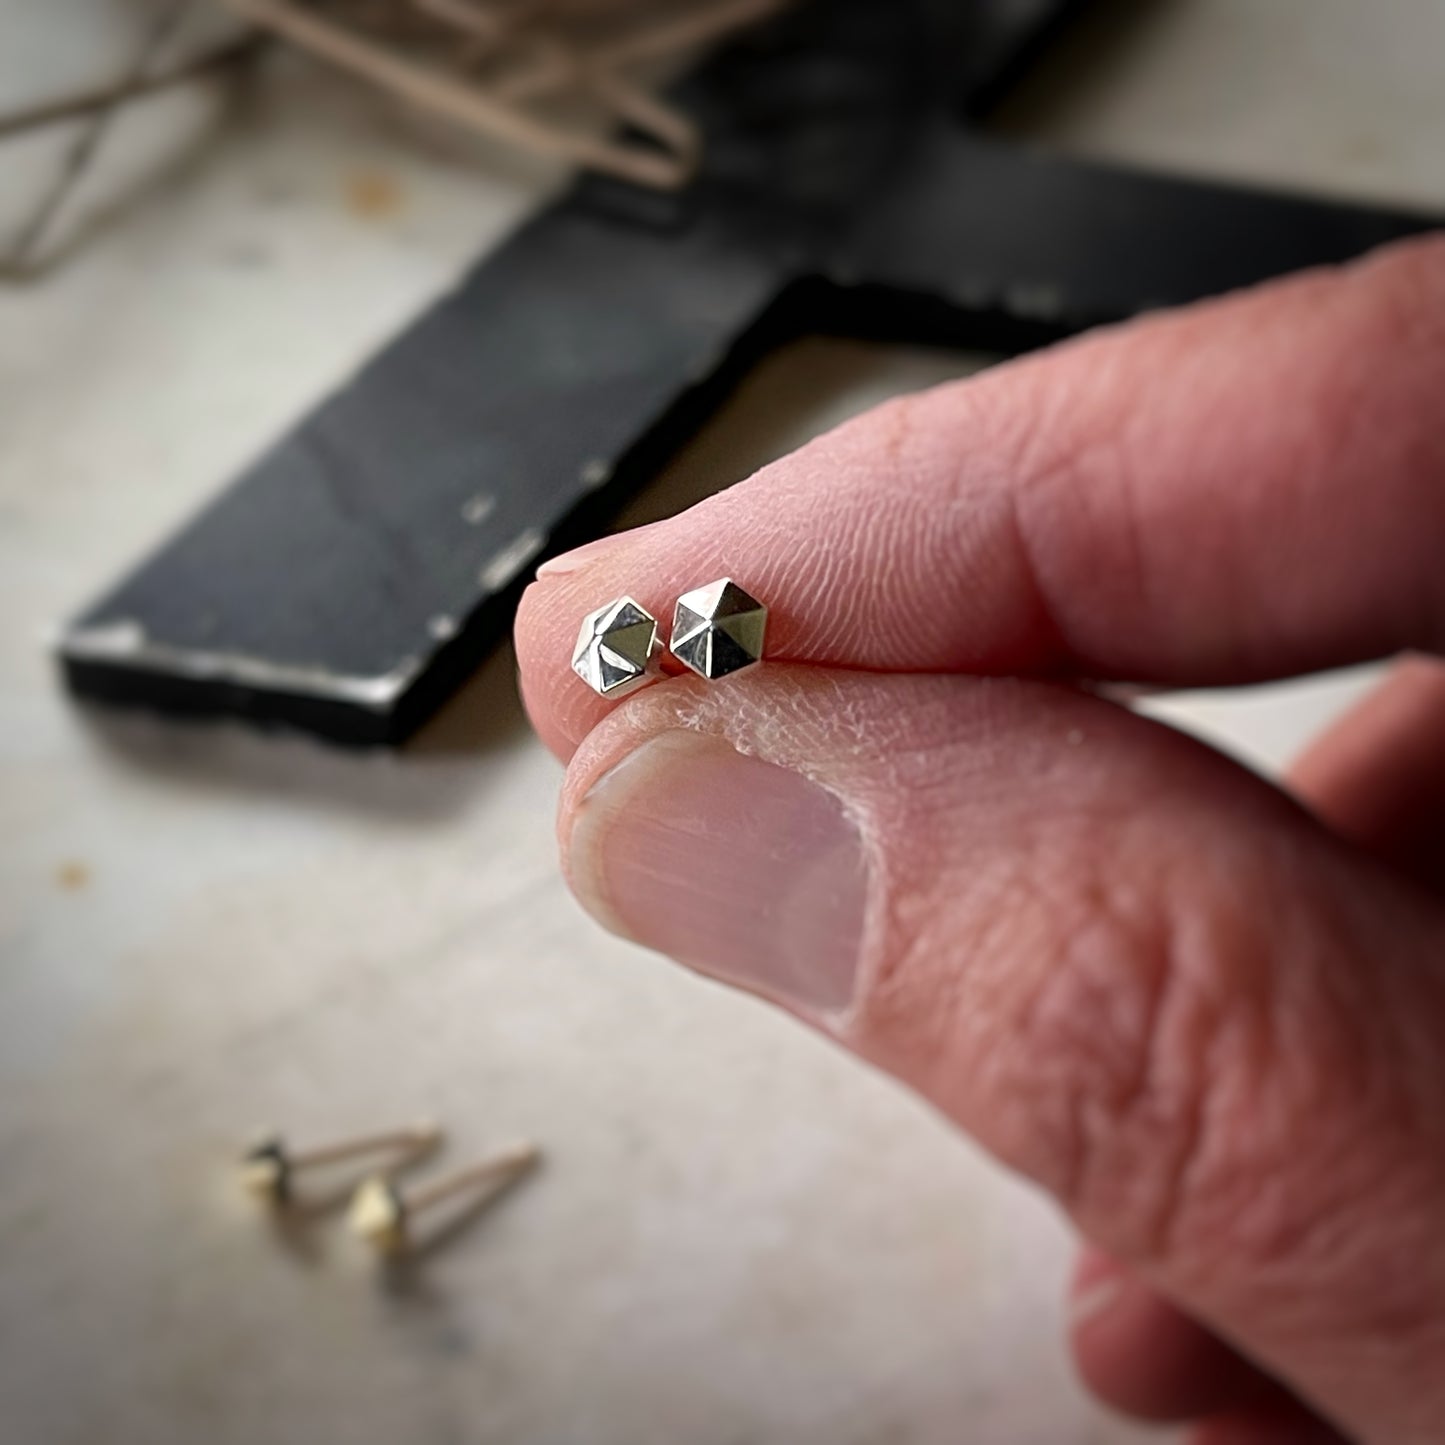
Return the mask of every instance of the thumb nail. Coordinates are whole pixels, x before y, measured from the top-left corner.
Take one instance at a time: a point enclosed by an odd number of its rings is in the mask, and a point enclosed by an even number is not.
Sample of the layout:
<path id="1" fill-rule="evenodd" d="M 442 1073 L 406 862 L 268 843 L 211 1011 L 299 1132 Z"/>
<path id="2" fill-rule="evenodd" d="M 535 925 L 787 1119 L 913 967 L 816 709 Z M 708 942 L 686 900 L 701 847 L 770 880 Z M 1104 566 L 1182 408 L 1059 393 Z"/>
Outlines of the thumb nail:
<path id="1" fill-rule="evenodd" d="M 759 992 L 807 1013 L 842 1009 L 852 997 L 864 922 L 867 874 L 860 837 L 835 796 L 794 771 L 741 754 L 722 739 L 678 729 L 652 738 L 595 784 L 576 813 L 568 849 L 568 875 L 582 903 L 607 927 L 714 977 Z"/>
<path id="2" fill-rule="evenodd" d="M 1076 1329 L 1109 1312 L 1121 1298 L 1130 1279 L 1126 1270 L 1110 1257 L 1095 1249 L 1085 1249 L 1072 1281 L 1068 1311 L 1070 1328 Z"/>

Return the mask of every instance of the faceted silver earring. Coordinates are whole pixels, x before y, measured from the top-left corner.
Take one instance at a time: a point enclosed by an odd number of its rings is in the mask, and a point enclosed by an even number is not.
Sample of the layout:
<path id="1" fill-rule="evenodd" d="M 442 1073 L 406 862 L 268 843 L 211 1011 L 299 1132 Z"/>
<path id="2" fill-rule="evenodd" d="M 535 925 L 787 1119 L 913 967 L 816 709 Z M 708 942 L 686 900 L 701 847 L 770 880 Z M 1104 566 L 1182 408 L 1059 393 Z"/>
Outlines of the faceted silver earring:
<path id="1" fill-rule="evenodd" d="M 768 609 L 727 577 L 683 594 L 676 602 L 670 646 L 671 653 L 694 672 L 710 680 L 716 680 L 758 662 L 762 657 Z"/>
<path id="2" fill-rule="evenodd" d="M 572 667 L 579 677 L 604 698 L 613 699 L 625 696 L 658 677 L 657 657 L 661 650 L 656 619 L 632 599 L 624 596 L 588 615 L 582 622 L 572 660 Z"/>

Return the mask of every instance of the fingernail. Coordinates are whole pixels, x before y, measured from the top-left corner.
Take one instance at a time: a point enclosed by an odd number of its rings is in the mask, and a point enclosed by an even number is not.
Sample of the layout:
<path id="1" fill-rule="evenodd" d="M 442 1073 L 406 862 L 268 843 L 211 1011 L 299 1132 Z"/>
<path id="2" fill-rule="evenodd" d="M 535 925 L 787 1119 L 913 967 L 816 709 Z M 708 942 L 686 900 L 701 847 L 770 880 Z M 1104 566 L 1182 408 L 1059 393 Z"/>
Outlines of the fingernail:
<path id="1" fill-rule="evenodd" d="M 1076 1290 L 1071 1297 L 1068 1309 L 1069 1326 L 1076 1330 L 1109 1311 L 1119 1299 L 1125 1286 L 1124 1277 L 1118 1275 L 1099 1279 L 1086 1287 Z"/>
<path id="2" fill-rule="evenodd" d="M 1093 1248 L 1086 1248 L 1081 1258 L 1073 1279 L 1068 1309 L 1070 1327 L 1076 1329 L 1111 1309 L 1121 1296 L 1129 1277 L 1125 1269 L 1109 1256 Z"/>
<path id="3" fill-rule="evenodd" d="M 568 871 L 580 900 L 606 926 L 716 978 L 759 992 L 804 1012 L 824 1013 L 844 1008 L 852 998 L 864 923 L 868 876 L 860 837 L 835 796 L 795 771 L 743 755 L 722 739 L 678 729 L 648 741 L 595 785 L 581 804 L 570 837 Z"/>
<path id="4" fill-rule="evenodd" d="M 617 535 L 609 535 L 594 540 L 569 551 L 548 559 L 538 566 L 535 573 L 536 578 L 569 574 L 578 570 L 592 558 L 612 548 L 619 539 Z"/>
<path id="5" fill-rule="evenodd" d="M 623 532 L 604 535 L 545 561 L 536 570 L 536 578 L 567 575 L 578 571 L 596 559 L 625 544 L 634 543 L 639 536 L 665 526 L 667 518 L 631 528 Z"/>

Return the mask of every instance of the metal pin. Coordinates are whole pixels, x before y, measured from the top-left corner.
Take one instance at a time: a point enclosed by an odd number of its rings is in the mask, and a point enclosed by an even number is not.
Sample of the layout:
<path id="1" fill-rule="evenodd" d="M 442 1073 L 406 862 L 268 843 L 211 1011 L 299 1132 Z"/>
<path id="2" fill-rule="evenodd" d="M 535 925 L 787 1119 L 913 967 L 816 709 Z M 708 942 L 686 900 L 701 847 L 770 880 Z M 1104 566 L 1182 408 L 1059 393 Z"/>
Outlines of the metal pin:
<path id="1" fill-rule="evenodd" d="M 537 1164 L 541 1152 L 534 1143 L 521 1142 L 496 1151 L 477 1163 L 458 1172 L 403 1193 L 390 1178 L 379 1174 L 362 1183 L 353 1198 L 347 1219 L 354 1233 L 372 1245 L 380 1254 L 392 1256 L 404 1253 L 416 1244 L 411 1226 L 418 1213 L 471 1189 L 477 1193 L 471 1208 L 480 1208 Z"/>
<path id="2" fill-rule="evenodd" d="M 294 1178 L 297 1171 L 331 1164 L 368 1154 L 386 1151 L 401 1151 L 410 1158 L 433 1149 L 442 1139 L 442 1131 L 436 1124 L 424 1123 L 415 1126 L 346 1139 L 300 1151 L 291 1151 L 279 1134 L 269 1134 L 258 1140 L 241 1158 L 242 1181 L 250 1191 L 276 1205 L 284 1205 L 292 1201 Z"/>

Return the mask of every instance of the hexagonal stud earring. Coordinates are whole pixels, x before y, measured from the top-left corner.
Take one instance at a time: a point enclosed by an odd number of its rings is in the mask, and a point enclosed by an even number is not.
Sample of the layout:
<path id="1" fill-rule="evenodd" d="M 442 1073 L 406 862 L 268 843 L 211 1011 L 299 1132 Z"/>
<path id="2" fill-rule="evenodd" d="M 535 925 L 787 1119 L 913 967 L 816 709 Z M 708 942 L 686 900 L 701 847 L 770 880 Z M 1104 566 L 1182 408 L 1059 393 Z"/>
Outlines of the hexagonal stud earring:
<path id="1" fill-rule="evenodd" d="M 672 654 L 695 673 L 714 681 L 758 662 L 762 658 L 768 608 L 728 578 L 723 578 L 684 594 L 676 601 L 670 647 Z"/>
<path id="2" fill-rule="evenodd" d="M 582 622 L 572 660 L 572 668 L 581 679 L 602 697 L 612 699 L 623 697 L 659 676 L 657 661 L 661 650 L 657 620 L 630 597 L 624 596 L 589 614 Z"/>

